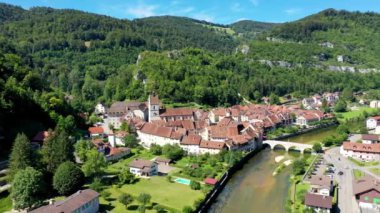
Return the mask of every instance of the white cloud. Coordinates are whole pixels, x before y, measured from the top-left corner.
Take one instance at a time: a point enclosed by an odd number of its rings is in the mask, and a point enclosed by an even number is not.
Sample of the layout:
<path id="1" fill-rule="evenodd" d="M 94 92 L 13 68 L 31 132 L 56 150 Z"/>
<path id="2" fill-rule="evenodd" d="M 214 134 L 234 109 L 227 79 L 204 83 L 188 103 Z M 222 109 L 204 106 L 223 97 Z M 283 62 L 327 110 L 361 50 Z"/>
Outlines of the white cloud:
<path id="1" fill-rule="evenodd" d="M 291 8 L 284 11 L 287 15 L 294 15 L 299 13 L 303 10 L 299 8 Z"/>
<path id="2" fill-rule="evenodd" d="M 137 6 L 128 8 L 126 11 L 126 13 L 133 16 L 137 18 L 140 18 L 152 16 L 156 15 L 156 14 L 155 10 L 159 7 L 156 5 L 152 5 L 138 4 Z"/>
<path id="3" fill-rule="evenodd" d="M 259 0 L 250 0 L 250 1 L 256 8 L 259 4 Z"/>

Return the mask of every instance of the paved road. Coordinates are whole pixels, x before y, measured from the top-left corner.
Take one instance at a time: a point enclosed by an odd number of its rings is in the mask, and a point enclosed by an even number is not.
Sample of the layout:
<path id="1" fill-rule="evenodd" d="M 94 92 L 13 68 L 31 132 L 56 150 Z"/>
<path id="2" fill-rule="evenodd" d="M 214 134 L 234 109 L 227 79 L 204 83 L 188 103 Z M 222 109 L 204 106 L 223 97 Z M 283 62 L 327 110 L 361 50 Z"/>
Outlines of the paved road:
<path id="1" fill-rule="evenodd" d="M 335 178 L 339 184 L 338 193 L 338 208 L 340 213 L 360 213 L 359 208 L 357 204 L 353 195 L 353 189 L 352 185 L 353 179 L 352 167 L 350 162 L 339 154 L 339 148 L 334 148 L 325 152 L 327 153 L 324 156 L 326 161 L 332 163 L 336 167 Z M 337 175 L 338 171 L 343 171 L 343 175 Z"/>

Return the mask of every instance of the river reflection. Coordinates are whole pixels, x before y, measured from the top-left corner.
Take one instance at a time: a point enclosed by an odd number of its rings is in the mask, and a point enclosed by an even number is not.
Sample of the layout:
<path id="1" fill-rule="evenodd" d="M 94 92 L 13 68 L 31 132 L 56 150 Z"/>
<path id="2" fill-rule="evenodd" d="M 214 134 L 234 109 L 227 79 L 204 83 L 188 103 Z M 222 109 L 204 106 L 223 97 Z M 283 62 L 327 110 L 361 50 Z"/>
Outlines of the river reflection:
<path id="1" fill-rule="evenodd" d="M 282 155 L 285 156 L 285 160 L 297 158 L 301 155 L 296 152 L 291 152 L 287 153 L 281 150 L 272 151 L 267 148 L 262 151 L 255 156 L 245 165 L 243 169 L 236 173 L 231 179 L 224 190 L 218 197 L 216 202 L 209 211 L 211 213 L 243 213 L 260 212 L 280 213 L 285 212 L 285 204 L 289 187 L 290 167 L 285 169 L 276 176 L 271 175 L 279 164 L 275 162 L 275 157 Z"/>

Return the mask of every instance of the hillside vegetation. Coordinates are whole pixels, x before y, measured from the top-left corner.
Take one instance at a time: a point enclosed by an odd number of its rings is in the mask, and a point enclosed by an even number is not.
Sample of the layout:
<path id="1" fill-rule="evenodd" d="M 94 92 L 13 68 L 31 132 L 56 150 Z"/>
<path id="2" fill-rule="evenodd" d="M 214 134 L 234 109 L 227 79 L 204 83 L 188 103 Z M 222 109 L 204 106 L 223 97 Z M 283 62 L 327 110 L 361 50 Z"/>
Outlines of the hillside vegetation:
<path id="1" fill-rule="evenodd" d="M 237 104 L 241 102 L 240 94 L 251 100 L 259 102 L 263 96 L 292 94 L 296 97 L 302 97 L 316 92 L 341 91 L 346 88 L 355 91 L 374 89 L 379 89 L 380 75 L 372 72 L 364 74 L 353 72 L 332 72 L 325 68 L 329 66 L 351 66 L 357 68 L 373 68 L 380 69 L 380 37 L 379 33 L 380 15 L 375 13 L 362 13 L 327 10 L 294 22 L 282 24 L 263 23 L 251 21 L 242 21 L 228 25 L 222 25 L 181 17 L 166 16 L 129 20 L 125 20 L 74 10 L 38 7 L 27 10 L 12 5 L 0 4 L 0 62 L 1 68 L 0 95 L 1 116 L 0 132 L 20 132 L 4 122 L 16 117 L 40 122 L 40 126 L 46 127 L 57 121 L 60 115 L 77 114 L 81 112 L 91 112 L 95 103 L 101 101 L 107 104 L 117 100 L 134 99 L 146 100 L 149 93 L 156 92 L 167 102 L 194 102 L 205 105 L 216 106 Z M 345 56 L 345 62 L 336 62 L 339 55 Z M 320 45 L 325 42 L 333 43 L 333 48 Z M 14 123 L 20 123 L 17 118 Z M 29 113 L 33 109 L 36 113 Z"/>

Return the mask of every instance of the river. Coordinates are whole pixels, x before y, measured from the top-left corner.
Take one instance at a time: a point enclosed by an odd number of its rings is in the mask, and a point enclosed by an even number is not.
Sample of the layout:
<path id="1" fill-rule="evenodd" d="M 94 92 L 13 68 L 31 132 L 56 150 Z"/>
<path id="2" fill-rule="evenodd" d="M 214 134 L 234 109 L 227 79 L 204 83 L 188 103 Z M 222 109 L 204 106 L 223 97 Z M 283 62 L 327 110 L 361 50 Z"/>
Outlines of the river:
<path id="1" fill-rule="evenodd" d="M 273 151 L 267 148 L 260 152 L 247 162 L 247 164 L 231 178 L 223 191 L 221 192 L 216 201 L 210 208 L 209 213 L 249 213 L 256 212 L 281 213 L 285 212 L 285 204 L 290 186 L 289 177 L 290 179 L 291 166 L 287 167 L 276 176 L 272 175 L 275 169 L 279 164 L 275 162 L 275 157 L 282 155 L 285 157 L 285 160 L 294 159 L 300 156 L 300 154 L 296 152 L 291 152 L 287 153 L 281 150 Z M 336 129 L 336 126 L 317 130 L 283 140 L 288 141 L 311 144 L 317 141 L 321 141 L 325 137 L 334 133 Z"/>

